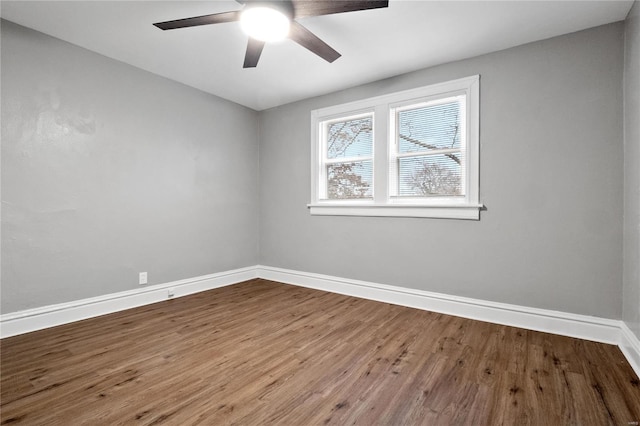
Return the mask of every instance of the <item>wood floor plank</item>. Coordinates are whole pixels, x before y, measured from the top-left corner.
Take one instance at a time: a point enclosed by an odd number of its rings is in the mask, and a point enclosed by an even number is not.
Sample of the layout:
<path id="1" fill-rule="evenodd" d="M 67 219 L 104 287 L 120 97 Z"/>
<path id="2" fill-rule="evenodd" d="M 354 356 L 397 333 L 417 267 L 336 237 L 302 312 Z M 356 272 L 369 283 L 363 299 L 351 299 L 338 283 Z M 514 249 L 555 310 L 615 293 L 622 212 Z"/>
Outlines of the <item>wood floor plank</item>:
<path id="1" fill-rule="evenodd" d="M 196 425 L 229 424 L 256 425 L 271 424 L 294 425 L 513 425 L 626 425 L 640 420 L 640 383 L 618 347 L 444 315 L 256 279 L 248 282 L 10 338 L 0 340 L 0 424 L 34 425 Z"/>

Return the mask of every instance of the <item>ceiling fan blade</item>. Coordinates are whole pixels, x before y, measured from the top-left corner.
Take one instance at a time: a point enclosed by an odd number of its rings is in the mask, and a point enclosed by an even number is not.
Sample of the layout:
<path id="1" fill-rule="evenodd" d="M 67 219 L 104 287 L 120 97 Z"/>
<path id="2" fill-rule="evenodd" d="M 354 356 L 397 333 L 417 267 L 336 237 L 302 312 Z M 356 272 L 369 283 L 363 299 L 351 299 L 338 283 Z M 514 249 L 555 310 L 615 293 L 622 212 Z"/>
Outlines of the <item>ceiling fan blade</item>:
<path id="1" fill-rule="evenodd" d="M 294 8 L 294 18 L 298 18 L 323 15 L 339 13 L 356 11 L 388 7 L 388 1 L 368 0 L 345 0 L 341 1 L 329 0 L 292 0 Z"/>
<path id="2" fill-rule="evenodd" d="M 251 68 L 256 67 L 260 57 L 265 44 L 265 42 L 249 37 L 247 48 L 244 61 L 243 68 Z"/>
<path id="3" fill-rule="evenodd" d="M 329 62 L 333 62 L 342 55 L 339 53 L 303 26 L 296 21 L 292 21 L 290 27 L 289 38 Z"/>
<path id="4" fill-rule="evenodd" d="M 240 11 L 232 11 L 230 12 L 226 12 L 181 19 L 163 22 L 155 23 L 153 25 L 163 30 L 167 30 L 204 25 L 238 21 L 240 16 Z"/>

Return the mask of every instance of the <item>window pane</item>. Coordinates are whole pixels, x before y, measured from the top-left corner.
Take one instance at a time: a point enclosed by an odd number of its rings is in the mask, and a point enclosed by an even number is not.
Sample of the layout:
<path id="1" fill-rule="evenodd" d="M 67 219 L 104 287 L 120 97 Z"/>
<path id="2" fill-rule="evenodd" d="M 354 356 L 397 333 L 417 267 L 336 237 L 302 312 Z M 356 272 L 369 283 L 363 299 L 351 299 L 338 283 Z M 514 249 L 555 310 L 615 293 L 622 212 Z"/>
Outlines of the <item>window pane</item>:
<path id="1" fill-rule="evenodd" d="M 362 162 L 356 162 L 333 164 L 327 166 L 327 195 L 328 199 L 351 199 L 372 198 L 373 180 L 373 165 L 372 161 L 364 161 Z"/>
<path id="2" fill-rule="evenodd" d="M 460 102 L 456 100 L 447 103 L 417 108 L 398 112 L 398 131 L 399 153 L 439 149 L 460 148 L 461 139 L 460 132 Z"/>
<path id="3" fill-rule="evenodd" d="M 355 119 L 332 123 L 327 126 L 327 158 L 331 159 L 364 156 L 371 157 L 373 150 L 373 117 L 364 117 Z"/>
<path id="4" fill-rule="evenodd" d="M 445 155 L 437 155 L 403 158 L 399 159 L 399 196 L 427 197 L 430 196 L 451 196 L 464 195 L 464 190 L 462 187 L 462 171 L 460 163 L 460 153 L 456 153 Z"/>

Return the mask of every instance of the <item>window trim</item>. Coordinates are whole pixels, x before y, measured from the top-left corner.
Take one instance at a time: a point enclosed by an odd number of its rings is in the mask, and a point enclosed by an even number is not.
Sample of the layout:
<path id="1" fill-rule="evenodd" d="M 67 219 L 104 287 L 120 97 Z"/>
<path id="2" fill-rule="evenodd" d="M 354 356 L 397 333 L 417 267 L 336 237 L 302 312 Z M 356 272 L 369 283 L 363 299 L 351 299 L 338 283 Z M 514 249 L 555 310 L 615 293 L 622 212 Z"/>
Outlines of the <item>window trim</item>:
<path id="1" fill-rule="evenodd" d="M 483 206 L 480 202 L 479 179 L 479 75 L 467 77 L 380 96 L 314 110 L 311 113 L 311 201 L 307 206 L 313 215 L 409 217 L 465 219 L 479 220 Z M 459 201 L 451 197 L 407 198 L 391 198 L 391 193 L 389 172 L 393 146 L 391 142 L 396 136 L 392 133 L 394 108 L 446 97 L 456 96 L 461 94 L 466 95 L 466 143 L 465 195 L 459 197 Z M 323 137 L 322 132 L 323 123 L 331 120 L 373 112 L 374 129 L 373 174 L 373 199 L 343 200 L 332 200 L 320 199 Z"/>

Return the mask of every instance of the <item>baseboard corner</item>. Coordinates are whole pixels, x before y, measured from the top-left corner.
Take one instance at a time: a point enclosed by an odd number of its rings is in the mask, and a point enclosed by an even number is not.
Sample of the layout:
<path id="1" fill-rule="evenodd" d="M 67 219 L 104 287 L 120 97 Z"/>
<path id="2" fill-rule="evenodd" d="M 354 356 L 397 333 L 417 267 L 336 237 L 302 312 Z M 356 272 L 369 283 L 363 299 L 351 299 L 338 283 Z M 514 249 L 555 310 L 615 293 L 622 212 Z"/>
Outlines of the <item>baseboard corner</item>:
<path id="1" fill-rule="evenodd" d="M 621 329 L 619 346 L 622 352 L 625 356 L 638 377 L 640 379 L 640 341 L 636 335 L 631 330 L 625 322 L 621 320 Z"/>

